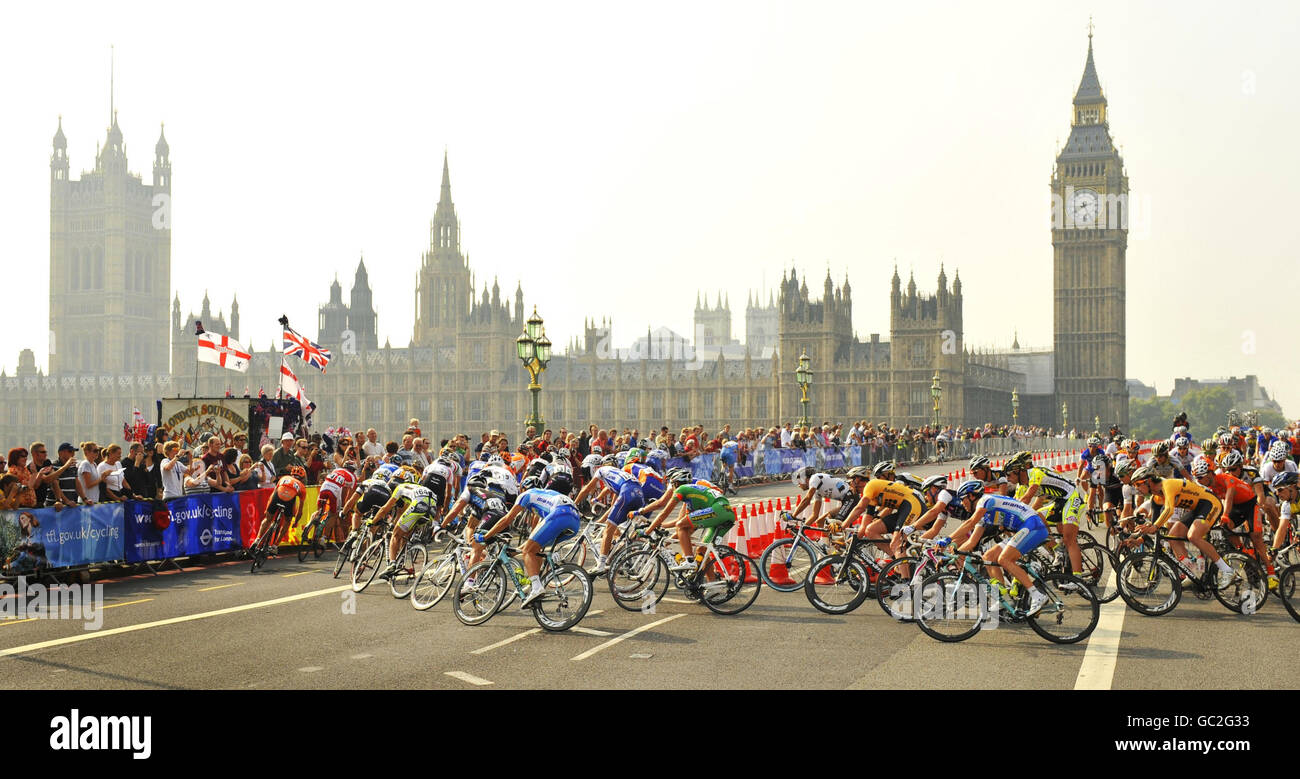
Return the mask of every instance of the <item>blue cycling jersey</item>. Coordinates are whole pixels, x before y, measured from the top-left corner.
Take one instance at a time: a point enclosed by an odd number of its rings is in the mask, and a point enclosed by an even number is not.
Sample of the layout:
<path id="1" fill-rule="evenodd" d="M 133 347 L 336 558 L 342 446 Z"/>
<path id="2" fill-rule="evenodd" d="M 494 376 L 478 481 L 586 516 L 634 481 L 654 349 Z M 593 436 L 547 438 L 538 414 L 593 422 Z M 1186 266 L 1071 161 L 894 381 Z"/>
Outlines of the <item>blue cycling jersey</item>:
<path id="1" fill-rule="evenodd" d="M 595 476 L 601 480 L 608 488 L 617 493 L 626 484 L 635 481 L 631 475 L 613 466 L 602 466 L 596 470 Z"/>
<path id="2" fill-rule="evenodd" d="M 515 506 L 521 506 L 525 510 L 531 510 L 537 512 L 543 520 L 549 518 L 552 514 L 562 510 L 576 512 L 576 507 L 571 499 L 555 491 L 539 488 L 526 490 L 518 499 Z"/>
<path id="3" fill-rule="evenodd" d="M 976 506 L 976 511 L 983 507 L 984 513 L 980 523 L 987 526 L 998 527 L 1010 531 L 1018 531 L 1032 520 L 1041 520 L 1041 516 L 1034 511 L 1030 506 L 1012 498 L 991 494 L 983 496 Z"/>
<path id="4" fill-rule="evenodd" d="M 653 501 L 662 496 L 665 490 L 665 483 L 662 476 L 653 468 L 647 465 L 639 463 L 633 463 L 626 467 L 639 483 L 646 499 Z"/>

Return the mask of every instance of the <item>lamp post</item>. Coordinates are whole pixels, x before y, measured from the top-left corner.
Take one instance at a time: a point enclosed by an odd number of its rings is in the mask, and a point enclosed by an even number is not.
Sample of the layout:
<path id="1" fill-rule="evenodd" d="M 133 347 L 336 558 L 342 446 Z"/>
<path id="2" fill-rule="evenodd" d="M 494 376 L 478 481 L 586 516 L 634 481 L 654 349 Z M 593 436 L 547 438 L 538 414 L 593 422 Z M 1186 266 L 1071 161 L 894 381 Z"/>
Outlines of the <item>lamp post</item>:
<path id="1" fill-rule="evenodd" d="M 1100 422 L 1099 415 L 1094 415 L 1094 434 L 1100 436 Z"/>
<path id="2" fill-rule="evenodd" d="M 540 375 L 546 368 L 551 356 L 551 343 L 545 334 L 543 321 L 534 307 L 534 311 L 526 323 L 524 331 L 516 341 L 517 355 L 528 371 L 530 378 L 529 390 L 531 394 L 531 412 L 525 423 L 525 428 L 532 427 L 539 429 L 545 425 L 539 409 Z"/>
<path id="3" fill-rule="evenodd" d="M 1018 414 L 1019 402 L 1018 389 L 1014 387 L 1011 397 L 1011 402 L 1013 413 L 1013 428 L 1018 425 Z"/>
<path id="4" fill-rule="evenodd" d="M 1239 413 L 1237 409 L 1233 408 L 1226 413 L 1226 418 L 1227 426 L 1230 428 L 1238 423 L 1239 417 Z"/>
<path id="5" fill-rule="evenodd" d="M 1069 435 L 1068 414 L 1068 402 L 1063 401 L 1061 409 L 1063 422 L 1063 429 L 1067 436 Z"/>
<path id="6" fill-rule="evenodd" d="M 936 370 L 933 377 L 930 390 L 933 403 L 933 427 L 937 430 L 939 426 L 939 411 L 942 394 L 939 372 Z"/>
<path id="7" fill-rule="evenodd" d="M 1258 427 L 1258 410 L 1253 410 L 1246 413 L 1246 420 L 1249 427 L 1253 429 Z"/>
<path id="8" fill-rule="evenodd" d="M 801 391 L 802 416 L 799 422 L 800 427 L 809 426 L 809 407 L 810 401 L 808 391 L 813 379 L 813 372 L 810 366 L 810 359 L 805 350 L 800 356 L 797 369 L 795 373 L 796 380 Z"/>

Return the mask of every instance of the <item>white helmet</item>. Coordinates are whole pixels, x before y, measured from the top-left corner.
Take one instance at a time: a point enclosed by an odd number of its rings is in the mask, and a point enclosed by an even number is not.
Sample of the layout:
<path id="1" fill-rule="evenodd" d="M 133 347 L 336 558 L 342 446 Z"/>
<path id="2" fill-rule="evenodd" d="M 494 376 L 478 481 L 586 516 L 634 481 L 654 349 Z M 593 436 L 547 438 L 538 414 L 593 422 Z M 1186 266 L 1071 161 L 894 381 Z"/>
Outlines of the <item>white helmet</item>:
<path id="1" fill-rule="evenodd" d="M 792 483 L 801 489 L 807 489 L 809 486 L 809 480 L 816 471 L 810 466 L 805 466 L 794 471 L 792 475 Z"/>
<path id="2" fill-rule="evenodd" d="M 1282 441 L 1277 441 L 1269 448 L 1268 455 L 1268 459 L 1276 462 L 1288 459 L 1290 453 L 1289 448 Z"/>

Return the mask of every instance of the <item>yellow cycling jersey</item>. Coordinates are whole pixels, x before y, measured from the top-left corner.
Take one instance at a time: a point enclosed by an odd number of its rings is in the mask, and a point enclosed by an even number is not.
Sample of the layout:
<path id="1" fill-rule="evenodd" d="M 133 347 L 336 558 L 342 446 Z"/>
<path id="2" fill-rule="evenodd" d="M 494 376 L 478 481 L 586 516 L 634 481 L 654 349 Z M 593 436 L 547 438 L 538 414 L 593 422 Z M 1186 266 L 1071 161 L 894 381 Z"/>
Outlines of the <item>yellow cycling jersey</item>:
<path id="1" fill-rule="evenodd" d="M 1194 481 L 1178 479 L 1163 479 L 1160 483 L 1160 491 L 1155 502 L 1165 507 L 1156 523 L 1160 527 L 1172 516 L 1174 509 L 1192 510 L 1202 501 L 1208 501 L 1211 506 L 1218 506 L 1221 512 L 1222 503 L 1219 498 L 1206 488 Z"/>
<path id="2" fill-rule="evenodd" d="M 883 479 L 871 479 L 864 489 L 862 494 L 869 502 L 882 508 L 897 510 L 905 504 L 911 507 L 911 516 L 918 516 L 924 512 L 922 505 L 917 499 L 911 488 L 902 482 L 893 482 Z"/>

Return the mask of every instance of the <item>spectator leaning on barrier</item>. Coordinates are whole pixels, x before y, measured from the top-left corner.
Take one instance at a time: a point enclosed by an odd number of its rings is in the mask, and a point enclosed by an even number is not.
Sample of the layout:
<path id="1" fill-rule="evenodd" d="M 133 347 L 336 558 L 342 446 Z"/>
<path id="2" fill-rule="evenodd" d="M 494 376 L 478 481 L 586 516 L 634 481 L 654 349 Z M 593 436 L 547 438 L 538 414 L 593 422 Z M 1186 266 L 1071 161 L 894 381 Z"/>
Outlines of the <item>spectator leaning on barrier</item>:
<path id="1" fill-rule="evenodd" d="M 54 504 L 54 492 L 53 487 L 55 479 L 53 475 L 54 468 L 53 463 L 49 460 L 45 444 L 38 442 L 33 442 L 29 448 L 30 454 L 27 469 L 31 478 L 30 484 L 35 496 L 35 507 L 44 507 Z"/>
<path id="2" fill-rule="evenodd" d="M 123 467 L 120 462 L 121 456 L 121 446 L 115 443 L 108 446 L 104 451 L 104 458 L 97 467 L 100 481 L 100 489 L 99 498 L 100 502 L 118 502 L 123 500 Z"/>
<path id="3" fill-rule="evenodd" d="M 77 475 L 76 490 L 83 504 L 92 505 L 97 502 L 99 481 L 97 462 L 98 446 L 93 442 L 83 442 L 81 448 L 85 459 L 80 462 L 77 467 Z"/>
<path id="4" fill-rule="evenodd" d="M 32 508 L 37 506 L 35 490 L 33 486 L 36 479 L 27 467 L 29 456 L 28 450 L 21 447 L 15 447 L 9 451 L 7 461 L 7 474 L 13 476 L 19 485 L 16 496 L 17 508 Z"/>
<path id="5" fill-rule="evenodd" d="M 76 447 L 68 442 L 63 442 L 58 449 L 59 466 L 55 472 L 56 478 L 56 493 L 55 500 L 56 506 L 60 504 L 67 506 L 75 505 L 78 501 L 77 479 L 78 475 L 78 462 L 75 456 Z"/>
<path id="6" fill-rule="evenodd" d="M 282 435 L 280 449 L 276 450 L 272 458 L 272 462 L 277 478 L 288 473 L 288 468 L 295 465 L 305 468 L 306 463 L 294 453 L 294 447 L 295 439 L 292 433 L 287 432 Z M 384 452 L 381 447 L 378 453 Z M 374 433 L 373 429 L 368 433 Z"/>

